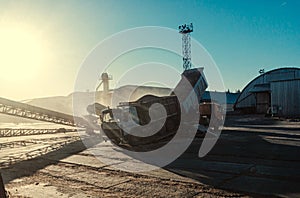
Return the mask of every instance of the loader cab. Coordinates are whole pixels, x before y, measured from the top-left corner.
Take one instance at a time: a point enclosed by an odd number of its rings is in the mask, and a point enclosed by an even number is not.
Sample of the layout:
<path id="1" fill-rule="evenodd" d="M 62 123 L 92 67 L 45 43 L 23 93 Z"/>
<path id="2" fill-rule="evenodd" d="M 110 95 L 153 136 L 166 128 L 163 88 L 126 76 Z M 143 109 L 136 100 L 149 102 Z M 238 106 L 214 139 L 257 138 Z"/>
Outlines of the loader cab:
<path id="1" fill-rule="evenodd" d="M 135 106 L 124 105 L 120 105 L 115 109 L 111 109 L 108 107 L 107 109 L 103 110 L 100 116 L 100 119 L 102 123 L 108 123 L 117 122 L 117 123 L 121 121 L 126 123 L 127 121 L 128 123 L 131 118 L 136 124 L 140 124 L 140 121 L 138 116 L 137 109 Z"/>
<path id="2" fill-rule="evenodd" d="M 100 119 L 102 123 L 112 122 L 113 121 L 113 117 L 112 108 L 111 110 L 108 106 L 108 108 L 103 110 L 100 115 Z"/>

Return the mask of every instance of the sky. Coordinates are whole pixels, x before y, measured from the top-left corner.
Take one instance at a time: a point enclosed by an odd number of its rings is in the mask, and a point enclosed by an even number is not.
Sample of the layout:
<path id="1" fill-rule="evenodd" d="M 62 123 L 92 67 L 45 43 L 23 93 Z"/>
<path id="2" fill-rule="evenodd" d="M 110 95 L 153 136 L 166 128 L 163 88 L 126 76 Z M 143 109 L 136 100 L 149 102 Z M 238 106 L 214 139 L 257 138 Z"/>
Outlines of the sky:
<path id="1" fill-rule="evenodd" d="M 300 22 L 299 1 L 283 0 L 264 1 L 256 0 L 223 0 L 199 1 L 155 0 L 151 1 L 141 0 L 74 0 L 12 1 L 0 0 L 0 87 L 1 97 L 17 100 L 53 96 L 67 95 L 73 92 L 76 78 L 82 63 L 88 55 L 101 41 L 119 32 L 127 29 L 145 26 L 158 26 L 170 28 L 177 30 L 178 26 L 185 23 L 193 23 L 195 31 L 191 33 L 192 38 L 198 41 L 210 54 L 217 65 L 223 78 L 226 90 L 242 90 L 244 86 L 254 78 L 259 75 L 258 71 L 262 68 L 266 71 L 285 66 L 300 66 Z M 147 51 L 152 55 L 146 58 L 147 50 L 143 53 L 137 52 L 134 57 L 128 56 L 124 63 L 124 67 L 131 65 L 134 58 L 148 59 L 158 54 Z M 112 85 L 116 84 L 116 80 L 120 74 L 117 69 L 110 71 L 114 78 Z M 181 70 L 182 63 L 179 58 L 169 61 Z M 192 53 L 192 58 L 197 55 Z M 122 67 L 122 62 L 118 67 Z"/>

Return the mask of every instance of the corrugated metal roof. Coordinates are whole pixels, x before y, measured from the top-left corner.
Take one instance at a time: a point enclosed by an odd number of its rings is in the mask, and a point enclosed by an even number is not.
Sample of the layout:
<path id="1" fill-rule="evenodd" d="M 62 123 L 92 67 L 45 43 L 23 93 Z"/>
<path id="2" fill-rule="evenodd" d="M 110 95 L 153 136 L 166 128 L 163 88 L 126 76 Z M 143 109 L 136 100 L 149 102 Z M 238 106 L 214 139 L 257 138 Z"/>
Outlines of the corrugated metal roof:
<path id="1" fill-rule="evenodd" d="M 268 92 L 272 91 L 270 89 L 270 84 L 258 84 L 254 86 L 254 87 L 249 90 L 249 92 L 254 93 L 264 92 Z"/>

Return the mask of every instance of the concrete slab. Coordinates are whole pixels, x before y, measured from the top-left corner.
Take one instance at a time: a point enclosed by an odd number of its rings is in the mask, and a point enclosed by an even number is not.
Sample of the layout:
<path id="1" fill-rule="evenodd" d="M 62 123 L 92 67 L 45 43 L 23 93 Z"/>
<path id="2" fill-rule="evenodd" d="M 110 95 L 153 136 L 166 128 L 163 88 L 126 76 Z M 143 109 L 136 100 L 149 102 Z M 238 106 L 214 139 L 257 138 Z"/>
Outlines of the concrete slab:
<path id="1" fill-rule="evenodd" d="M 288 168 L 284 167 L 284 168 L 275 167 L 258 165 L 258 166 L 253 167 L 255 174 L 262 176 L 274 177 L 291 180 L 298 181 L 296 182 L 300 183 L 300 167 L 296 168 Z"/>
<path id="2" fill-rule="evenodd" d="M 48 166 L 43 169 L 39 170 L 40 173 L 49 174 L 49 175 L 58 176 L 64 177 L 64 176 L 76 173 L 79 170 L 75 169 L 75 165 L 58 166 L 56 165 L 51 165 L 49 166 Z"/>
<path id="3" fill-rule="evenodd" d="M 299 185 L 300 187 L 300 182 L 293 182 L 285 180 L 277 180 L 273 179 L 263 178 L 248 176 L 242 176 L 237 178 L 236 178 L 226 182 L 221 187 L 226 189 L 235 190 L 237 189 L 242 192 L 250 192 L 265 195 L 274 195 L 284 197 L 300 197 L 300 192 Z"/>
<path id="4" fill-rule="evenodd" d="M 236 163 L 228 162 L 208 161 L 204 161 L 199 158 L 197 159 L 187 159 L 181 160 L 180 158 L 174 162 L 167 167 L 174 167 L 177 169 L 183 169 L 193 170 L 193 172 L 202 171 L 200 170 L 209 171 L 221 172 L 229 174 L 239 174 L 248 170 L 254 165 L 250 164 Z"/>
<path id="5" fill-rule="evenodd" d="M 92 156 L 75 155 L 71 155 L 71 156 L 61 159 L 57 160 L 57 156 L 48 156 L 47 159 L 54 160 L 60 162 L 75 164 L 86 166 L 88 166 L 96 168 L 101 168 L 105 166 L 107 166 L 107 164 L 105 164 L 99 161 L 96 157 Z"/>
<path id="6" fill-rule="evenodd" d="M 219 186 L 223 181 L 231 179 L 234 176 L 231 174 L 221 173 L 208 171 L 200 170 L 199 169 L 196 173 L 194 170 L 183 169 L 185 170 L 169 168 L 168 170 L 176 174 L 194 179 L 195 180 L 202 184 L 215 186 Z"/>

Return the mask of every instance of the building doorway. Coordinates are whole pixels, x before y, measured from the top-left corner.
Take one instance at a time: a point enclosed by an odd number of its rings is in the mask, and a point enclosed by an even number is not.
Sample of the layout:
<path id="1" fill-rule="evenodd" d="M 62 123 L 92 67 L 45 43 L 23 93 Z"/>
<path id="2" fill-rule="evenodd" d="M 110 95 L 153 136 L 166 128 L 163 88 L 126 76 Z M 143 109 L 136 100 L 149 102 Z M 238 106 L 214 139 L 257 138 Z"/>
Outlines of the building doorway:
<path id="1" fill-rule="evenodd" d="M 268 110 L 271 105 L 271 99 L 270 92 L 259 92 L 257 93 L 256 94 L 256 112 L 260 114 L 266 114 Z"/>

